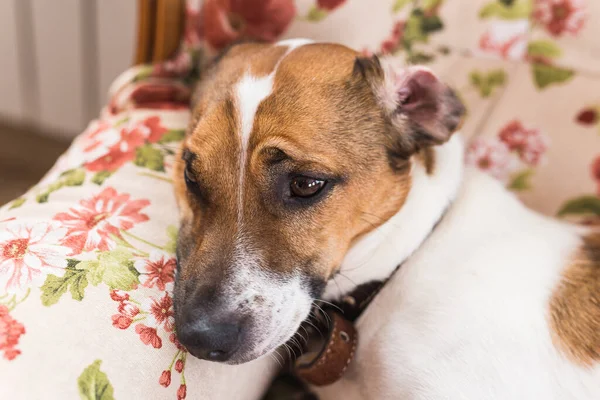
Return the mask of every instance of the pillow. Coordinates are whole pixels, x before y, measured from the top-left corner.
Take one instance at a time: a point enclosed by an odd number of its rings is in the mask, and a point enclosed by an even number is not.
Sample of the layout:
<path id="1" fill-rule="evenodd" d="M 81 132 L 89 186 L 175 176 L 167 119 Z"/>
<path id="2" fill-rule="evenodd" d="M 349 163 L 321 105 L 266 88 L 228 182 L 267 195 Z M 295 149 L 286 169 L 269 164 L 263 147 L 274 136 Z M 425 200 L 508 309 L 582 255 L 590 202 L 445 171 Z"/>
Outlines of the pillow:
<path id="1" fill-rule="evenodd" d="M 189 119 L 188 103 L 190 90 L 182 79 L 168 78 L 161 68 L 143 66 L 129 69 L 113 84 L 111 100 L 100 119 L 92 122 L 42 180 L 25 195 L 0 209 L 0 385 L 3 398 L 26 399 L 56 397 L 94 399 L 130 398 L 157 399 L 171 398 L 256 399 L 264 392 L 274 374 L 276 362 L 268 357 L 236 367 L 202 361 L 192 357 L 178 344 L 173 331 L 173 304 L 171 294 L 175 264 L 174 252 L 178 217 L 170 176 L 175 151 Z"/>

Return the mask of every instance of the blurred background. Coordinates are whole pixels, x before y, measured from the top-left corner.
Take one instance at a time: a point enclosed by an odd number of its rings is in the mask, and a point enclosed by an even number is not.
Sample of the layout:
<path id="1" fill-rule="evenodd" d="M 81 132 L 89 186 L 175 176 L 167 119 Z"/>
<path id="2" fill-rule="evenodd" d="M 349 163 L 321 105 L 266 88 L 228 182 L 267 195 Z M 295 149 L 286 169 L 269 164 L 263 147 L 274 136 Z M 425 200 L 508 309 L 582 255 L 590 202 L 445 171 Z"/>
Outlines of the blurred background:
<path id="1" fill-rule="evenodd" d="M 113 79 L 133 63 L 135 44 L 137 1 L 131 0 L 0 0 L 0 205 L 18 196 L 37 182 L 66 148 L 71 140 L 95 117 L 106 100 L 108 88 Z"/>

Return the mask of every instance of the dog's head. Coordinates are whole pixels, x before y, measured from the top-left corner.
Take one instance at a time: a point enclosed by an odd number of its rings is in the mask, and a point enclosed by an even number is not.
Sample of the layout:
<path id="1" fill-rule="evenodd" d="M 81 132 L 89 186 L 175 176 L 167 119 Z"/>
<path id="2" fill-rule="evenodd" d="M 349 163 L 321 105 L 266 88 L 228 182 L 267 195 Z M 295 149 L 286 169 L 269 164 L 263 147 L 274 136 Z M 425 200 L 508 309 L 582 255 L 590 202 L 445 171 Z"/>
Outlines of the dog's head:
<path id="1" fill-rule="evenodd" d="M 175 188 L 182 219 L 177 249 L 179 267 L 175 287 L 176 327 L 178 338 L 195 357 L 238 364 L 258 357 L 287 342 L 310 312 L 311 304 L 338 269 L 346 253 L 354 243 L 400 210 L 411 188 L 411 163 L 431 146 L 445 142 L 456 128 L 464 108 L 454 95 L 432 72 L 422 67 L 394 67 L 375 58 L 365 58 L 344 46 L 287 41 L 273 45 L 245 44 L 234 46 L 216 63 L 200 85 L 192 121 L 175 170 Z M 377 221 L 364 215 L 379 215 Z"/>

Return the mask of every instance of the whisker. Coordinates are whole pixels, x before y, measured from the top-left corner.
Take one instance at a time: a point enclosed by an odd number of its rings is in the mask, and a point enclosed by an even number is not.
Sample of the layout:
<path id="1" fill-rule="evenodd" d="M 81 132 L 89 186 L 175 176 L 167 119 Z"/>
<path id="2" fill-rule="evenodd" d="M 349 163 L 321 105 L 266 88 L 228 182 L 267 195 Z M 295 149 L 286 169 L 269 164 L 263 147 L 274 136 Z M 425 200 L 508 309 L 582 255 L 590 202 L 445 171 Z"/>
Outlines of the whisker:
<path id="1" fill-rule="evenodd" d="M 323 337 L 323 334 L 318 327 L 308 320 L 303 321 L 305 322 L 311 326 L 318 332 L 321 337 Z"/>
<path id="2" fill-rule="evenodd" d="M 335 275 L 332 279 L 337 287 L 338 289 L 339 295 L 340 297 L 344 295 L 344 294 L 341 289 L 339 285 L 335 279 Z"/>
<path id="3" fill-rule="evenodd" d="M 283 368 L 283 366 L 280 361 L 275 355 L 277 354 L 276 350 L 275 352 L 269 353 L 269 357 L 277 362 L 280 368 Z"/>
<path id="4" fill-rule="evenodd" d="M 299 331 L 297 333 L 298 337 L 302 339 L 304 343 L 305 347 L 308 343 L 308 338 L 305 338 L 303 334 Z M 300 326 L 302 328 L 306 331 L 306 329 L 304 327 Z M 308 333 L 307 334 L 308 336 Z"/>
<path id="5" fill-rule="evenodd" d="M 343 277 L 349 281 L 356 287 L 358 286 L 358 284 L 352 280 L 352 279 L 345 275 L 340 272 L 338 274 Z"/>
<path id="6" fill-rule="evenodd" d="M 337 309 L 341 312 L 343 313 L 343 310 L 338 306 L 333 303 L 320 299 L 316 299 L 313 301 L 318 301 L 324 303 L 333 307 Z"/>
<path id="7" fill-rule="evenodd" d="M 288 360 L 292 360 L 293 359 L 292 354 L 292 350 L 290 346 L 285 343 L 284 342 L 284 346 L 287 351 L 288 355 Z"/>
<path id="8" fill-rule="evenodd" d="M 306 328 L 302 325 L 300 325 L 300 328 L 302 328 L 306 334 L 306 338 L 304 338 L 304 336 L 298 332 L 300 334 L 300 338 L 301 336 L 305 341 L 305 345 L 309 344 L 308 343 L 308 340 L 309 334 Z"/>
<path id="9" fill-rule="evenodd" d="M 329 328 L 332 322 L 329 316 L 319 305 L 315 303 L 315 307 L 317 307 L 319 311 L 323 314 L 327 323 L 327 328 Z"/>

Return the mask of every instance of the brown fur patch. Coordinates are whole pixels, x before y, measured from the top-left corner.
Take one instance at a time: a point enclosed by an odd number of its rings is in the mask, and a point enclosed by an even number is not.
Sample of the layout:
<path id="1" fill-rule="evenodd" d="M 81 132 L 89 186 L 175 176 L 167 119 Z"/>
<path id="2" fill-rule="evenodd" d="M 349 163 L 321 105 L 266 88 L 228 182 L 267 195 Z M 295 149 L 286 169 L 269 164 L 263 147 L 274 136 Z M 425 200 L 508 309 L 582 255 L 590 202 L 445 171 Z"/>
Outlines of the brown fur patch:
<path id="1" fill-rule="evenodd" d="M 583 244 L 576 257 L 565 270 L 560 284 L 553 294 L 550 304 L 551 327 L 555 344 L 569 356 L 573 361 L 586 366 L 590 366 L 595 362 L 600 361 L 600 232 L 596 232 L 583 237 Z"/>

